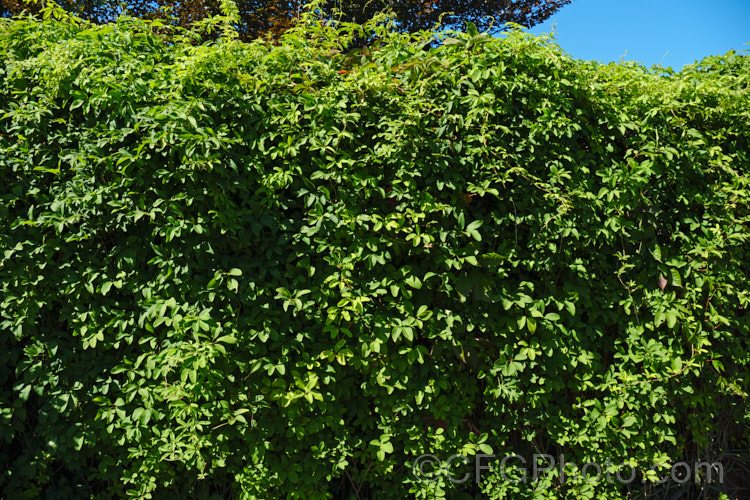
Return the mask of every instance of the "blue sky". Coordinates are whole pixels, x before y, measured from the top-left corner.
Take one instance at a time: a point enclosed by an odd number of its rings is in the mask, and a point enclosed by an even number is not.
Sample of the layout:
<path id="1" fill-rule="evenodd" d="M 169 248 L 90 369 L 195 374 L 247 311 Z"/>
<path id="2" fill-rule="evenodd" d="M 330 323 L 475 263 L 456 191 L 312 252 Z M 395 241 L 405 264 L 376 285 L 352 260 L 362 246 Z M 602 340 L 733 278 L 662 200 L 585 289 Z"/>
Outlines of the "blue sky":
<path id="1" fill-rule="evenodd" d="M 600 61 L 606 63 L 612 61 L 637 61 L 646 65 L 660 64 L 679 70 L 685 65 L 710 55 L 723 54 L 732 49 L 750 51 L 750 0 L 573 0 L 544 23 L 531 29 L 532 33 L 548 33 L 556 30 L 556 42 L 574 58 Z"/>

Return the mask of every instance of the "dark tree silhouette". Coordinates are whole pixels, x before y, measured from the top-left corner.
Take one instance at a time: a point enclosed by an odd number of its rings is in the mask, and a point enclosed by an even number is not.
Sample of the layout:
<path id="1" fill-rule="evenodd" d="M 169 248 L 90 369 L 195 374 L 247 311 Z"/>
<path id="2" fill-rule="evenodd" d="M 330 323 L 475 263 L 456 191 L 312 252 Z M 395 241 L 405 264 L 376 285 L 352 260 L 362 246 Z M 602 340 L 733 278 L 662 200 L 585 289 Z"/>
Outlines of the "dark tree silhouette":
<path id="1" fill-rule="evenodd" d="M 340 0 L 329 2 L 328 8 L 337 7 L 342 11 L 342 21 L 364 22 L 380 11 L 390 9 L 395 14 L 399 30 L 411 32 L 434 27 L 444 12 L 443 24 L 450 27 L 461 27 L 464 21 L 472 21 L 480 31 L 501 32 L 505 23 L 511 22 L 530 27 L 543 21 L 572 0 Z M 57 0 L 62 7 L 82 17 L 98 23 L 110 21 L 120 15 L 123 2 L 131 15 L 144 18 L 152 18 L 172 16 L 174 22 L 182 26 L 188 26 L 194 22 L 219 12 L 219 0 Z M 241 37 L 247 40 L 261 36 L 275 38 L 291 26 L 307 1 L 236 0 L 241 20 L 238 27 Z M 25 10 L 37 12 L 41 6 L 22 0 L 0 0 L 0 15 L 13 15 Z"/>

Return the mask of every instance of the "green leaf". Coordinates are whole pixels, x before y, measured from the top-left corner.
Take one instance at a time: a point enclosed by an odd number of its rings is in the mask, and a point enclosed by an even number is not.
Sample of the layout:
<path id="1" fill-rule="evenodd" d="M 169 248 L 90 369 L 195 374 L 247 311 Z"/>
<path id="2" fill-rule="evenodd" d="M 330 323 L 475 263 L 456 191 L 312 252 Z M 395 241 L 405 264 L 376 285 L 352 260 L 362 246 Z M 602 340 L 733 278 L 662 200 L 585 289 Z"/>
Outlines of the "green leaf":
<path id="1" fill-rule="evenodd" d="M 660 246 L 657 244 L 655 244 L 653 250 L 652 248 L 651 253 L 655 260 L 659 261 L 657 262 L 662 262 L 662 252 Z"/>
<path id="2" fill-rule="evenodd" d="M 480 451 L 485 454 L 492 455 L 493 453 L 493 448 L 489 445 L 485 443 L 482 443 L 477 446 Z"/>
<path id="3" fill-rule="evenodd" d="M 672 286 L 678 287 L 682 288 L 682 279 L 679 270 L 671 267 L 670 271 L 672 283 L 671 282 Z"/>
<path id="4" fill-rule="evenodd" d="M 531 334 L 535 333 L 537 327 L 537 323 L 536 319 L 529 317 L 528 317 L 526 322 L 528 329 Z"/>
<path id="5" fill-rule="evenodd" d="M 30 385 L 24 385 L 18 394 L 18 398 L 22 401 L 27 401 L 29 397 L 32 386 Z"/>
<path id="6" fill-rule="evenodd" d="M 422 287 L 422 283 L 420 279 L 415 276 L 411 275 L 409 276 L 408 276 L 404 279 L 404 283 L 415 289 L 421 289 Z"/>
<path id="7" fill-rule="evenodd" d="M 517 325 L 519 330 L 524 329 L 527 323 L 527 319 L 526 316 L 521 316 L 517 321 Z"/>
<path id="8" fill-rule="evenodd" d="M 680 357 L 676 357 L 672 359 L 671 366 L 673 373 L 678 373 L 682 371 L 682 367 L 683 367 L 682 361 Z"/>
<path id="9" fill-rule="evenodd" d="M 576 308 L 574 303 L 570 301 L 564 301 L 564 305 L 566 309 L 571 316 L 575 316 L 576 312 Z"/>
<path id="10" fill-rule="evenodd" d="M 668 328 L 672 329 L 673 328 L 674 328 L 677 322 L 677 316 L 675 312 L 671 310 L 669 310 L 665 312 L 667 323 Z"/>

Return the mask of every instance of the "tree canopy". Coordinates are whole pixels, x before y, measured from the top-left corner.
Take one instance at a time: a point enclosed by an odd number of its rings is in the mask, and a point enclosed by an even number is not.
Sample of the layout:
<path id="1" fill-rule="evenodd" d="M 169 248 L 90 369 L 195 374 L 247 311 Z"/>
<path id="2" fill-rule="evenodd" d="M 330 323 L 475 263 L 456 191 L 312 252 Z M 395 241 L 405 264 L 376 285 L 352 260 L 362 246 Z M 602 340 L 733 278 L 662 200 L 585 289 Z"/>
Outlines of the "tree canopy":
<path id="1" fill-rule="evenodd" d="M 462 25 L 466 21 L 471 21 L 481 30 L 501 31 L 507 22 L 530 27 L 542 22 L 572 0 L 400 0 L 396 1 L 376 0 L 365 2 L 350 0 L 339 0 L 327 4 L 332 14 L 335 8 L 340 10 L 341 20 L 362 23 L 379 11 L 390 10 L 397 20 L 398 29 L 405 32 L 414 32 L 431 28 L 442 19 L 444 24 L 454 27 Z M 219 13 L 219 0 L 213 0 L 90 0 L 60 0 L 60 6 L 81 17 L 99 23 L 112 21 L 126 9 L 129 14 L 146 19 L 171 18 L 174 23 L 184 27 Z M 240 21 L 237 27 L 240 34 L 246 40 L 262 36 L 276 37 L 290 27 L 299 16 L 306 2 L 300 0 L 292 1 L 264 0 L 235 0 L 239 11 Z M 13 15 L 25 11 L 38 12 L 42 5 L 27 0 L 0 0 L 0 15 Z"/>

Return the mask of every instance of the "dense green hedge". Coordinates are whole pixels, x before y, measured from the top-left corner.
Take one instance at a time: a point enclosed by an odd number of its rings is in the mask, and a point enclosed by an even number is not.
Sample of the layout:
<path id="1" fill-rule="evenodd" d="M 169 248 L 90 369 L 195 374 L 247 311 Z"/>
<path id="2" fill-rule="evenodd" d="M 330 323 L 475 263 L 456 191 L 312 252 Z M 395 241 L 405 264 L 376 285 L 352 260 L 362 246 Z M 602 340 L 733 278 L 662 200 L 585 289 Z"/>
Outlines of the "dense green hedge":
<path id="1" fill-rule="evenodd" d="M 362 36 L 359 26 L 326 26 L 311 15 L 278 46 L 237 42 L 226 22 L 218 41 L 200 46 L 193 34 L 126 17 L 109 26 L 87 26 L 58 12 L 46 19 L 0 20 L 0 491 L 5 498 L 142 496 L 146 498 L 622 498 L 675 487 L 674 481 L 628 485 L 548 472 L 537 483 L 504 481 L 499 470 L 484 471 L 481 482 L 452 483 L 446 469 L 428 482 L 415 478 L 413 464 L 425 452 L 444 460 L 459 452 L 471 457 L 470 465 L 454 460 L 453 478 L 473 471 L 475 453 L 565 456 L 566 462 L 631 463 L 646 477 L 651 464 L 713 459 L 730 449 L 748 449 L 750 221 L 750 59 L 734 54 L 709 58 L 678 73 L 628 64 L 602 66 L 569 58 L 551 40 L 516 32 L 494 40 L 468 30 L 431 49 L 429 32 L 410 39 L 373 22 L 379 41 L 362 52 L 345 51 L 348 38 Z M 691 482 L 687 486 L 715 497 L 724 485 Z"/>

